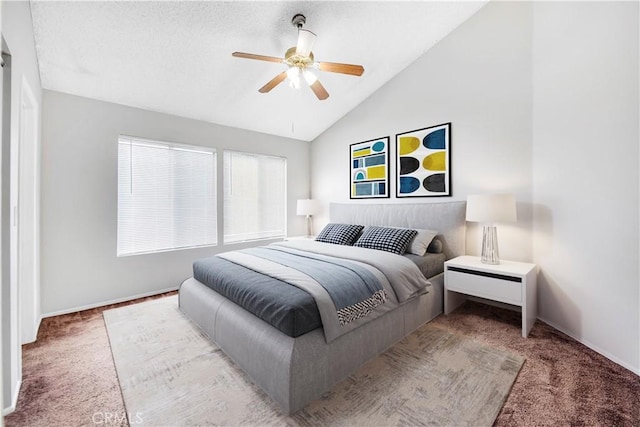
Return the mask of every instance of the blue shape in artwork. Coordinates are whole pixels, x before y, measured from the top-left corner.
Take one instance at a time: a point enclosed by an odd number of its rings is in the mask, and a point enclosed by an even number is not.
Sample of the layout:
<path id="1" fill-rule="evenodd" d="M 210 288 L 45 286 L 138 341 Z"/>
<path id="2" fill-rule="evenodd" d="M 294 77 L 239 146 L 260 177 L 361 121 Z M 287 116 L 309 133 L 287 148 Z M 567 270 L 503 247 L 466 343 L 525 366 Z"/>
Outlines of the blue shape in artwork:
<path id="1" fill-rule="evenodd" d="M 372 145 L 371 149 L 376 152 L 380 152 L 384 150 L 385 148 L 385 142 L 381 141 L 377 141 Z"/>
<path id="2" fill-rule="evenodd" d="M 385 154 L 379 154 L 381 155 L 377 155 L 369 157 L 365 159 L 365 164 L 367 167 L 372 166 L 385 164 L 386 158 Z"/>
<path id="3" fill-rule="evenodd" d="M 426 135 L 423 140 L 423 144 L 425 148 L 432 149 L 446 149 L 445 138 L 445 129 L 440 129 Z"/>
<path id="4" fill-rule="evenodd" d="M 382 182 L 384 183 L 378 183 L 377 185 L 378 193 L 376 193 L 382 195 L 386 194 L 386 183 Z"/>
<path id="5" fill-rule="evenodd" d="M 360 180 L 364 180 L 366 177 L 365 173 L 362 171 L 357 171 L 354 176 L 354 180 L 356 181 Z"/>
<path id="6" fill-rule="evenodd" d="M 353 169 L 357 169 L 359 167 L 358 160 L 359 159 L 354 159 L 353 162 L 352 167 Z"/>
<path id="7" fill-rule="evenodd" d="M 400 182 L 400 194 L 407 194 L 412 193 L 419 189 L 421 184 L 419 180 L 413 177 L 400 177 L 399 184 Z"/>
<path id="8" fill-rule="evenodd" d="M 360 184 L 356 184 L 355 186 L 355 190 L 356 196 L 363 196 L 372 195 L 372 187 L 371 183 L 362 183 Z"/>

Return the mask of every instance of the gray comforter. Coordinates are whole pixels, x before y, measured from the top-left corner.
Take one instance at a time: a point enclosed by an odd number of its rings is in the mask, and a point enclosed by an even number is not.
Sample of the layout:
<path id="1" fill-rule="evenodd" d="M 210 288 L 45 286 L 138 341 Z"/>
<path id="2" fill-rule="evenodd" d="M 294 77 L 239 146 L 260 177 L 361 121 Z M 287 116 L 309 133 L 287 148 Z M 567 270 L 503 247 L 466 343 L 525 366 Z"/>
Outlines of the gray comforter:
<path id="1" fill-rule="evenodd" d="M 395 308 L 412 297 L 426 292 L 430 284 L 413 262 L 401 256 L 386 252 L 356 247 L 335 245 L 311 241 L 296 240 L 269 245 L 266 249 L 253 249 L 223 253 L 217 256 L 239 265 L 286 282 L 304 290 L 313 296 L 318 307 L 322 321 L 326 340 L 328 342 Z M 344 276 L 342 281 L 331 280 L 329 269 L 323 273 L 307 262 L 297 263 L 290 262 L 292 257 L 321 260 L 325 265 L 332 264 L 345 267 L 339 273 Z M 352 285 L 357 282 L 362 282 L 355 291 Z"/>

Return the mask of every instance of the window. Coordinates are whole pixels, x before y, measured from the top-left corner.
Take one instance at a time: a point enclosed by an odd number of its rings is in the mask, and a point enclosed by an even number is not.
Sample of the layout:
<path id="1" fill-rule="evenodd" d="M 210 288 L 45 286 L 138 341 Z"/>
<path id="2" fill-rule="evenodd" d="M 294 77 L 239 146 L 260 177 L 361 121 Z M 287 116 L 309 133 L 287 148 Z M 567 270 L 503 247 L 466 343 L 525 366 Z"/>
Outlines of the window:
<path id="1" fill-rule="evenodd" d="M 120 136 L 118 142 L 118 222 L 117 255 L 121 256 L 217 244 L 216 203 L 216 152 L 212 149 Z"/>
<path id="2" fill-rule="evenodd" d="M 271 238 L 285 237 L 286 209 L 286 159 L 277 157 L 236 152 L 232 151 L 224 151 L 224 243 L 230 243 Z"/>

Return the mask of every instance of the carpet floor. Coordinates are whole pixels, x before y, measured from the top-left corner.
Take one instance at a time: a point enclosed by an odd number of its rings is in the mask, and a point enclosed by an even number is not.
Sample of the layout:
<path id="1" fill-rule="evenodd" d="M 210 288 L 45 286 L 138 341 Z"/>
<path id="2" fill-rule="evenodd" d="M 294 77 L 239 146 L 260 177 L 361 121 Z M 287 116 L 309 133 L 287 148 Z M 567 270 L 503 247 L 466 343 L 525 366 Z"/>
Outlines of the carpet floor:
<path id="1" fill-rule="evenodd" d="M 586 426 L 640 426 L 640 377 L 616 364 L 549 326 L 538 321 L 526 340 L 521 337 L 519 313 L 468 301 L 450 316 L 440 316 L 434 320 L 433 324 L 457 334 L 464 335 L 482 343 L 520 355 L 526 360 L 500 413 L 493 426 L 540 426 L 563 425 Z M 129 416 L 125 411 L 102 314 L 103 310 L 129 304 L 123 303 L 77 313 L 44 319 L 36 343 L 23 346 L 23 382 L 16 411 L 5 418 L 5 426 L 127 426 Z M 135 414 L 131 414 L 131 426 L 136 424 Z"/>

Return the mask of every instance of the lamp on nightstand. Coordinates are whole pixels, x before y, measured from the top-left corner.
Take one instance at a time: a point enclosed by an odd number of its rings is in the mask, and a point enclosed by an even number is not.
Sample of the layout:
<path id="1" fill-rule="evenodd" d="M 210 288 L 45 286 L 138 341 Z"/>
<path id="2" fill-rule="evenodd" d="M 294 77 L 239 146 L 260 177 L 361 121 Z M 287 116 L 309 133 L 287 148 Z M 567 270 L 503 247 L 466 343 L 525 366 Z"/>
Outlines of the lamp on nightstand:
<path id="1" fill-rule="evenodd" d="M 312 199 L 298 199 L 297 202 L 297 215 L 306 215 L 307 236 L 312 236 L 312 229 L 311 224 L 312 220 L 311 216 L 319 212 L 319 207 L 317 201 Z"/>
<path id="2" fill-rule="evenodd" d="M 500 264 L 499 257 L 497 234 L 495 222 L 516 222 L 516 205 L 514 196 L 510 194 L 489 194 L 487 195 L 470 195 L 467 197 L 466 216 L 466 221 L 483 223 L 483 237 L 481 259 L 482 263 L 495 265 Z"/>

